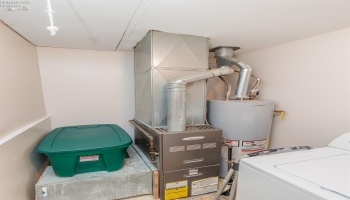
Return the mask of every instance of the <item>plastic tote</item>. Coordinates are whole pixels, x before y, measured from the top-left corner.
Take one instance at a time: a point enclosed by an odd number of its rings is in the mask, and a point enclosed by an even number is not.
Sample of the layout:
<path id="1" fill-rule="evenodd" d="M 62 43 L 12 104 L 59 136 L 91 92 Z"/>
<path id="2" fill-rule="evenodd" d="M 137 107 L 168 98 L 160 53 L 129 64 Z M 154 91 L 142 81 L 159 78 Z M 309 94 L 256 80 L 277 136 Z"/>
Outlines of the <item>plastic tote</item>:
<path id="1" fill-rule="evenodd" d="M 128 134 L 123 129 L 116 125 L 112 124 L 99 124 L 97 125 L 90 125 L 72 126 L 57 128 L 50 132 L 41 142 L 37 148 L 38 152 L 46 154 L 48 157 L 56 175 L 62 177 L 68 177 L 73 176 L 76 174 L 99 171 L 115 171 L 122 168 L 127 148 L 132 144 L 132 140 Z"/>

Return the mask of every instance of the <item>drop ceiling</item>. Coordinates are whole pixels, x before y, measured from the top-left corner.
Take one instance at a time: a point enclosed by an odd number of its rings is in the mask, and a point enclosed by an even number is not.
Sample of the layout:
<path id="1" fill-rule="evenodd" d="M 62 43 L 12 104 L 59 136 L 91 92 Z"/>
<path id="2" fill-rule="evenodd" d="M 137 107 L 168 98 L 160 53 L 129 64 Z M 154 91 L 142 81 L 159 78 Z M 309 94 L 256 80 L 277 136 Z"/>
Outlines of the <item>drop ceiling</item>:
<path id="1" fill-rule="evenodd" d="M 350 27 L 350 0 L 38 0 L 28 1 L 24 0 L 12 1 L 0 0 L 0 19 L 19 34 L 35 45 L 42 46 L 82 49 L 132 51 L 133 48 L 149 30 L 156 30 L 175 33 L 204 36 L 209 37 L 211 47 L 222 46 L 238 46 L 242 48 L 237 53 L 253 51 L 345 28 Z M 50 19 L 48 15 L 48 2 L 54 11 L 52 20 L 53 24 L 59 28 L 56 35 L 52 36 L 47 28 L 50 24 Z"/>

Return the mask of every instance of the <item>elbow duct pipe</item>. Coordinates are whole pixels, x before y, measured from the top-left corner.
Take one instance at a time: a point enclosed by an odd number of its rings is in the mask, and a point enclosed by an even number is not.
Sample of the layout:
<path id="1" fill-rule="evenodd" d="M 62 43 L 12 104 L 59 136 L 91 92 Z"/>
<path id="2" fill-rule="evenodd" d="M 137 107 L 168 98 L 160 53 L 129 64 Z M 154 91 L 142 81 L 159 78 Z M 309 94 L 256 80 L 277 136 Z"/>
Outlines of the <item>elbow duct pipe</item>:
<path id="1" fill-rule="evenodd" d="M 219 68 L 215 69 L 195 74 L 187 75 L 176 79 L 170 80 L 167 84 L 167 115 L 168 131 L 182 131 L 186 130 L 186 85 L 189 83 L 207 79 L 213 77 L 222 76 L 234 73 L 234 70 L 227 66 L 222 66 Z"/>
<path id="2" fill-rule="evenodd" d="M 230 47 L 220 47 L 215 50 L 215 54 L 217 62 L 218 67 L 225 66 L 230 66 L 235 65 L 239 67 L 240 71 L 239 75 L 236 89 L 234 97 L 236 99 L 248 99 L 247 92 L 249 84 L 252 68 L 247 64 L 241 61 L 240 61 L 233 57 L 232 58 L 234 49 Z"/>

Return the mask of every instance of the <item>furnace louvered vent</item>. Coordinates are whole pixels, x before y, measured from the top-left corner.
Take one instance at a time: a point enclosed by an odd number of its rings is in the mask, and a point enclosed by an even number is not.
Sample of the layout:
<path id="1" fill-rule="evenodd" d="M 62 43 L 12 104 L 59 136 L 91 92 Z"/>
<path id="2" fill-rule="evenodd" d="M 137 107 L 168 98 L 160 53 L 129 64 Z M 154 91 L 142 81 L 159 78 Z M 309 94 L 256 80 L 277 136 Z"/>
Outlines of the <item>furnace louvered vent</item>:
<path id="1" fill-rule="evenodd" d="M 155 128 L 155 130 L 157 130 L 159 132 L 167 132 L 167 129 L 165 128 Z"/>
<path id="2" fill-rule="evenodd" d="M 207 125 L 189 125 L 185 128 L 187 128 L 187 130 L 208 130 L 215 129 L 211 126 Z"/>
<path id="3" fill-rule="evenodd" d="M 188 125 L 187 127 L 186 125 L 186 130 L 194 131 L 199 130 L 211 130 L 216 129 L 211 126 L 207 125 Z M 156 128 L 154 129 L 158 132 L 168 132 L 167 128 Z"/>

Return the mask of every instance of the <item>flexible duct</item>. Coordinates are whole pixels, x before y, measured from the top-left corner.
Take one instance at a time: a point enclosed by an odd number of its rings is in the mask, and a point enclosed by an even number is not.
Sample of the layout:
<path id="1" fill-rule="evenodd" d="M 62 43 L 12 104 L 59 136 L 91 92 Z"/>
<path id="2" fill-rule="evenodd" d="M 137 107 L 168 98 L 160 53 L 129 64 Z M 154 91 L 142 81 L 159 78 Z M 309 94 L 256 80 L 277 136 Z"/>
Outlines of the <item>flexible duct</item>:
<path id="1" fill-rule="evenodd" d="M 255 99 L 259 94 L 258 86 L 260 85 L 261 79 L 256 77 L 256 82 L 250 91 L 250 96 L 249 94 L 250 99 Z"/>
<path id="2" fill-rule="evenodd" d="M 230 66 L 235 65 L 239 67 L 240 69 L 237 85 L 234 97 L 236 99 L 248 99 L 247 92 L 249 84 L 252 68 L 247 64 L 241 61 L 240 61 L 233 57 L 232 58 L 234 49 L 231 47 L 221 47 L 216 49 L 215 50 L 215 54 L 218 67 L 225 66 Z"/>
<path id="3" fill-rule="evenodd" d="M 234 73 L 234 70 L 227 66 L 222 66 L 222 67 L 215 69 L 194 74 L 187 75 L 170 81 L 167 84 L 167 113 L 168 131 L 182 131 L 186 130 L 186 85 L 189 83 L 198 81 L 203 80 L 214 77 L 226 75 Z"/>

